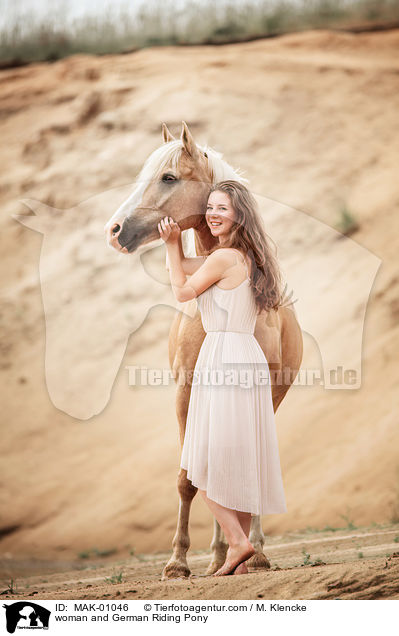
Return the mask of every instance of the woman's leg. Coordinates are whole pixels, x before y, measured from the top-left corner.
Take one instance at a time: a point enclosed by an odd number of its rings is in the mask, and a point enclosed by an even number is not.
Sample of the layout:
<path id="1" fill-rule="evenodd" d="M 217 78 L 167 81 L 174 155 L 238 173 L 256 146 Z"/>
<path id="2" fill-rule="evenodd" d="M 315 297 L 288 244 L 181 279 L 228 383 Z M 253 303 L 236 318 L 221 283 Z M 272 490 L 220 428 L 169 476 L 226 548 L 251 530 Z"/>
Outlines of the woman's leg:
<path id="1" fill-rule="evenodd" d="M 255 551 L 246 534 L 240 522 L 238 515 L 238 511 L 227 508 L 208 498 L 205 490 L 198 489 L 206 503 L 217 520 L 223 531 L 229 546 L 224 565 L 212 576 L 220 576 L 230 574 L 242 563 L 249 559 L 255 552 Z M 248 514 L 250 519 L 250 513 L 239 513 L 241 521 L 243 521 L 245 529 L 247 529 L 248 523 Z"/>
<path id="2" fill-rule="evenodd" d="M 242 527 L 243 531 L 248 538 L 249 536 L 250 529 L 251 523 L 251 517 L 252 517 L 251 513 L 242 512 L 237 510 L 237 516 Z M 243 562 L 235 568 L 234 573 L 235 575 L 242 574 L 248 574 L 248 570 L 247 566 L 245 562 Z"/>
<path id="3" fill-rule="evenodd" d="M 236 511 L 240 523 L 243 530 L 243 531 L 248 538 L 249 534 L 251 525 L 251 517 L 252 517 L 251 513 Z"/>

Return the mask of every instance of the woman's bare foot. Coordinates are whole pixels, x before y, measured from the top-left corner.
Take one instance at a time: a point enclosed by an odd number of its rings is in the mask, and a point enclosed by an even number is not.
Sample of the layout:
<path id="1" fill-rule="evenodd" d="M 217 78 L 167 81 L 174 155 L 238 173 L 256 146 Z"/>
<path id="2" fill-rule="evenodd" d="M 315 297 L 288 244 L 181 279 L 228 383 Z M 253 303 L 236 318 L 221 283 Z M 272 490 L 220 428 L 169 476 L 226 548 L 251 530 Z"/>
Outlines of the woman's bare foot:
<path id="1" fill-rule="evenodd" d="M 234 569 L 233 574 L 235 575 L 248 574 L 248 569 L 245 562 L 243 562 Z"/>
<path id="2" fill-rule="evenodd" d="M 216 572 L 211 576 L 222 576 L 230 574 L 241 564 L 250 558 L 256 551 L 248 539 L 247 541 L 242 543 L 238 545 L 233 548 L 229 547 L 227 551 L 226 559 L 224 565 Z"/>

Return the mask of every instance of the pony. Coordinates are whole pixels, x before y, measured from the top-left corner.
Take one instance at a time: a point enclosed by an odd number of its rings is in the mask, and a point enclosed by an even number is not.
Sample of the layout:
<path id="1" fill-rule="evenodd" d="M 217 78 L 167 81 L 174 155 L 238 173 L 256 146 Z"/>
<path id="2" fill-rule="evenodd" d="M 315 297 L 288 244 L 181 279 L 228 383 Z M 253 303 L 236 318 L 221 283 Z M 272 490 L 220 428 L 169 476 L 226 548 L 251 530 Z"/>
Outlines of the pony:
<path id="1" fill-rule="evenodd" d="M 186 123 L 183 120 L 180 139 L 176 139 L 163 122 L 162 129 L 163 144 L 148 157 L 138 177 L 138 184 L 131 195 L 116 211 L 106 224 L 104 229 L 109 246 L 124 254 L 131 254 L 142 246 L 159 238 L 157 225 L 162 217 L 171 216 L 181 227 L 183 248 L 186 257 L 202 256 L 218 241 L 211 235 L 205 219 L 206 202 L 212 184 L 228 179 L 247 183 L 240 170 L 236 170 L 225 161 L 221 154 L 210 147 L 197 144 Z M 258 316 L 254 333 L 268 361 L 272 380 L 273 407 L 276 412 L 299 371 L 303 352 L 302 332 L 292 303 L 287 303 L 275 310 L 261 312 Z M 198 309 L 192 316 L 189 312 L 177 312 L 171 324 L 169 335 L 169 362 L 176 384 L 176 414 L 178 419 L 181 445 L 183 444 L 191 386 L 183 379 L 191 376 L 205 334 Z M 179 501 L 177 528 L 172 542 L 173 552 L 162 573 L 162 580 L 190 576 L 190 571 L 187 562 L 187 552 L 190 546 L 189 527 L 190 508 L 197 489 L 187 478 L 187 470 L 180 469 L 177 482 Z M 250 541 L 257 552 L 246 562 L 249 567 L 270 568 L 270 563 L 263 551 L 265 539 L 259 516 L 254 515 L 251 520 Z M 211 544 L 212 558 L 205 574 L 211 575 L 223 565 L 228 546 L 218 523 L 215 519 L 213 538 Z"/>

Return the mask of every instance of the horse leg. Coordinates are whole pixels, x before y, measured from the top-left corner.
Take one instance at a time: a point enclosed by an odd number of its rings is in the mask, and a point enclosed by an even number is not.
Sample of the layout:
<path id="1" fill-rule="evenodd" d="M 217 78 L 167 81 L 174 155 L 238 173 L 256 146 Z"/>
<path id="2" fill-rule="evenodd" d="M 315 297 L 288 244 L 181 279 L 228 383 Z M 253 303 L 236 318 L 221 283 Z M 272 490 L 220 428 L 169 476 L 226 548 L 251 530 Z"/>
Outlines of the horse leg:
<path id="1" fill-rule="evenodd" d="M 263 547 L 265 543 L 265 535 L 264 535 L 261 523 L 261 519 L 259 515 L 253 515 L 251 521 L 251 526 L 249 539 L 256 551 L 254 555 L 246 562 L 246 565 L 250 567 L 264 569 L 270 569 L 271 566 L 269 561 L 263 551 Z M 273 386 L 273 402 L 274 412 L 276 412 L 278 407 L 287 393 L 289 386 L 285 386 L 280 389 L 280 391 Z"/>
<path id="2" fill-rule="evenodd" d="M 228 546 L 227 542 L 225 541 L 224 534 L 219 524 L 215 518 L 214 521 L 214 531 L 213 536 L 210 547 L 212 552 L 212 559 L 206 571 L 206 575 L 211 575 L 219 569 L 221 568 L 225 561 L 227 552 Z"/>
<path id="3" fill-rule="evenodd" d="M 161 580 L 180 577 L 188 577 L 191 573 L 187 563 L 186 555 L 190 545 L 190 539 L 188 530 L 189 520 L 189 515 L 192 501 L 198 489 L 187 478 L 187 470 L 181 469 L 178 476 L 178 490 L 180 497 L 177 527 L 175 535 L 172 542 L 173 554 L 163 570 Z"/>
<path id="4" fill-rule="evenodd" d="M 246 565 L 250 567 L 257 568 L 270 569 L 271 566 L 269 561 L 263 551 L 263 547 L 265 543 L 265 536 L 262 529 L 261 520 L 259 515 L 253 515 L 251 521 L 251 527 L 249 536 L 249 540 L 256 550 L 255 554 L 246 562 Z"/>
<path id="5" fill-rule="evenodd" d="M 262 569 L 270 569 L 271 565 L 263 551 L 263 547 L 265 543 L 265 538 L 261 524 L 259 515 L 254 515 L 251 520 L 251 527 L 249 536 L 249 540 L 256 550 L 255 554 L 246 561 L 246 565 L 250 567 Z M 225 561 L 228 545 L 218 522 L 214 519 L 214 532 L 211 544 L 212 558 L 205 575 L 211 575 L 221 567 Z"/>

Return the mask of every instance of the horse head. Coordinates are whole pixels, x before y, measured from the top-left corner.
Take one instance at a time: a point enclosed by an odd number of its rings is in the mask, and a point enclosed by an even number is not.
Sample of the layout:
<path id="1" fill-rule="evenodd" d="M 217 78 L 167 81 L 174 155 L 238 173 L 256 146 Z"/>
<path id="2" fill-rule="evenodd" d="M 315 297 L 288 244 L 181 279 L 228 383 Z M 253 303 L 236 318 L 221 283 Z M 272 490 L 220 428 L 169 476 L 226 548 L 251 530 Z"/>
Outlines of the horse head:
<path id="1" fill-rule="evenodd" d="M 206 225 L 205 216 L 206 203 L 212 183 L 227 178 L 243 180 L 240 175 L 221 159 L 221 155 L 210 148 L 198 145 L 195 141 L 186 123 L 182 121 L 181 139 L 174 138 L 164 123 L 162 127 L 163 144 L 148 157 L 138 178 L 138 183 L 132 194 L 117 210 L 104 227 L 108 243 L 113 248 L 122 253 L 132 253 L 139 247 L 160 238 L 157 226 L 160 220 L 166 216 L 171 216 L 179 225 L 182 231 L 193 228 L 202 234 L 202 243 L 207 243 L 204 247 L 209 248 L 215 241 Z"/>

